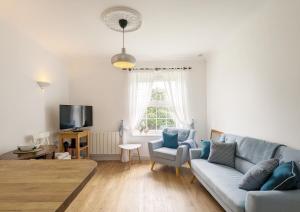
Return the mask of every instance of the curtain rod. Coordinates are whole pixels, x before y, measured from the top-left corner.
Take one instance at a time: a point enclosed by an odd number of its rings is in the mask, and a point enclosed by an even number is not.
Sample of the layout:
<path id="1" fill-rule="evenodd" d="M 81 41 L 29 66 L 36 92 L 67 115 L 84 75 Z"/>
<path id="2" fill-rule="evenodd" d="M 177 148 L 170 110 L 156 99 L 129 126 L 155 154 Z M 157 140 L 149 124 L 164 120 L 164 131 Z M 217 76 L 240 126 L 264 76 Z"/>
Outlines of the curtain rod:
<path id="1" fill-rule="evenodd" d="M 151 68 L 145 67 L 146 68 L 142 67 L 132 68 L 127 69 L 125 68 L 121 70 L 125 70 L 132 71 L 137 70 L 146 70 L 146 71 L 150 70 L 159 71 L 164 70 L 162 71 L 167 70 L 174 70 L 172 71 L 181 70 L 190 70 L 193 68 L 190 66 L 185 66 L 181 67 L 149 67 Z"/>

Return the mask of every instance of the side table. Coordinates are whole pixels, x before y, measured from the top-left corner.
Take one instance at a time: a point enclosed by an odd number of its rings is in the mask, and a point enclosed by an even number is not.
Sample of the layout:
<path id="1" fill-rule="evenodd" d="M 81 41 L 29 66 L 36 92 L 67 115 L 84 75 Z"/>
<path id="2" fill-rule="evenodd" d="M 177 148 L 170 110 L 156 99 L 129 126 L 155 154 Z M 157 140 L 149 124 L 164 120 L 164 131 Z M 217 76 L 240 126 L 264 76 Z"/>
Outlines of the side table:
<path id="1" fill-rule="evenodd" d="M 132 150 L 137 150 L 138 155 L 139 159 L 139 161 L 141 161 L 140 156 L 139 149 L 141 146 L 141 144 L 122 144 L 118 146 L 121 148 L 121 154 L 120 158 L 122 161 L 123 152 L 124 150 L 128 150 L 129 162 L 129 168 L 131 164 L 131 154 L 130 154 Z"/>

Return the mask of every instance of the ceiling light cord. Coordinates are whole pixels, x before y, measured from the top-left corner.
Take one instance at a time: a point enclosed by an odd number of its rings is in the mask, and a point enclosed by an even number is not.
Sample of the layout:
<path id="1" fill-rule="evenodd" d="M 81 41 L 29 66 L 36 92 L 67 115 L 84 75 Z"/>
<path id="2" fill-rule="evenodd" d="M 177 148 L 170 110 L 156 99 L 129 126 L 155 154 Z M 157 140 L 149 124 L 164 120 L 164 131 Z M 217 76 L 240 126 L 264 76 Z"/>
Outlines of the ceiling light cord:
<path id="1" fill-rule="evenodd" d="M 129 22 L 125 19 L 120 19 L 119 22 L 120 27 L 122 28 L 123 40 L 123 50 L 124 48 L 124 37 L 125 29 L 128 23 Z"/>
<path id="2" fill-rule="evenodd" d="M 122 28 L 123 41 L 122 45 L 123 44 L 121 53 L 113 56 L 111 60 L 112 63 L 115 67 L 120 68 L 133 68 L 135 65 L 136 60 L 135 59 L 132 55 L 127 54 L 125 48 L 125 27 L 127 26 L 128 22 L 126 19 L 120 19 L 119 22 L 120 27 Z"/>
<path id="3" fill-rule="evenodd" d="M 123 30 L 123 48 L 125 48 L 124 45 L 124 27 Z"/>

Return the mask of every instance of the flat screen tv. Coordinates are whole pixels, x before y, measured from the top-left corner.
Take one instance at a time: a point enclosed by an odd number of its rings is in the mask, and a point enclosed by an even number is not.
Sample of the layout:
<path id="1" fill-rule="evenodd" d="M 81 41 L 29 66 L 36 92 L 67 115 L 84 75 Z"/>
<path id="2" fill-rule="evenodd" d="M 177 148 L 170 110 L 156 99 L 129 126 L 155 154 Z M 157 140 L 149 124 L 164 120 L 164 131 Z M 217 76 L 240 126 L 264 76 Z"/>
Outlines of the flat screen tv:
<path id="1" fill-rule="evenodd" d="M 59 107 L 60 127 L 61 130 L 69 129 L 76 130 L 80 130 L 80 128 L 89 127 L 93 126 L 93 107 L 91 106 L 77 105 L 60 105 Z"/>

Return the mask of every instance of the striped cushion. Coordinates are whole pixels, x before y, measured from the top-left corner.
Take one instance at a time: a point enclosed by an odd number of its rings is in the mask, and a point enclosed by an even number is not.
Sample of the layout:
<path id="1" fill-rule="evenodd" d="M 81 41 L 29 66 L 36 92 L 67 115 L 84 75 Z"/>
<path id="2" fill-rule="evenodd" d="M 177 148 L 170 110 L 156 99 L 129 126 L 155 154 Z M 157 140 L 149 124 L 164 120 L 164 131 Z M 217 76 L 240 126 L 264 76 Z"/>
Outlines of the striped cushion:
<path id="1" fill-rule="evenodd" d="M 210 153 L 208 160 L 208 162 L 220 164 L 228 166 L 234 168 L 235 166 L 235 155 L 236 143 L 225 143 L 215 142 L 211 142 L 211 146 Z"/>

